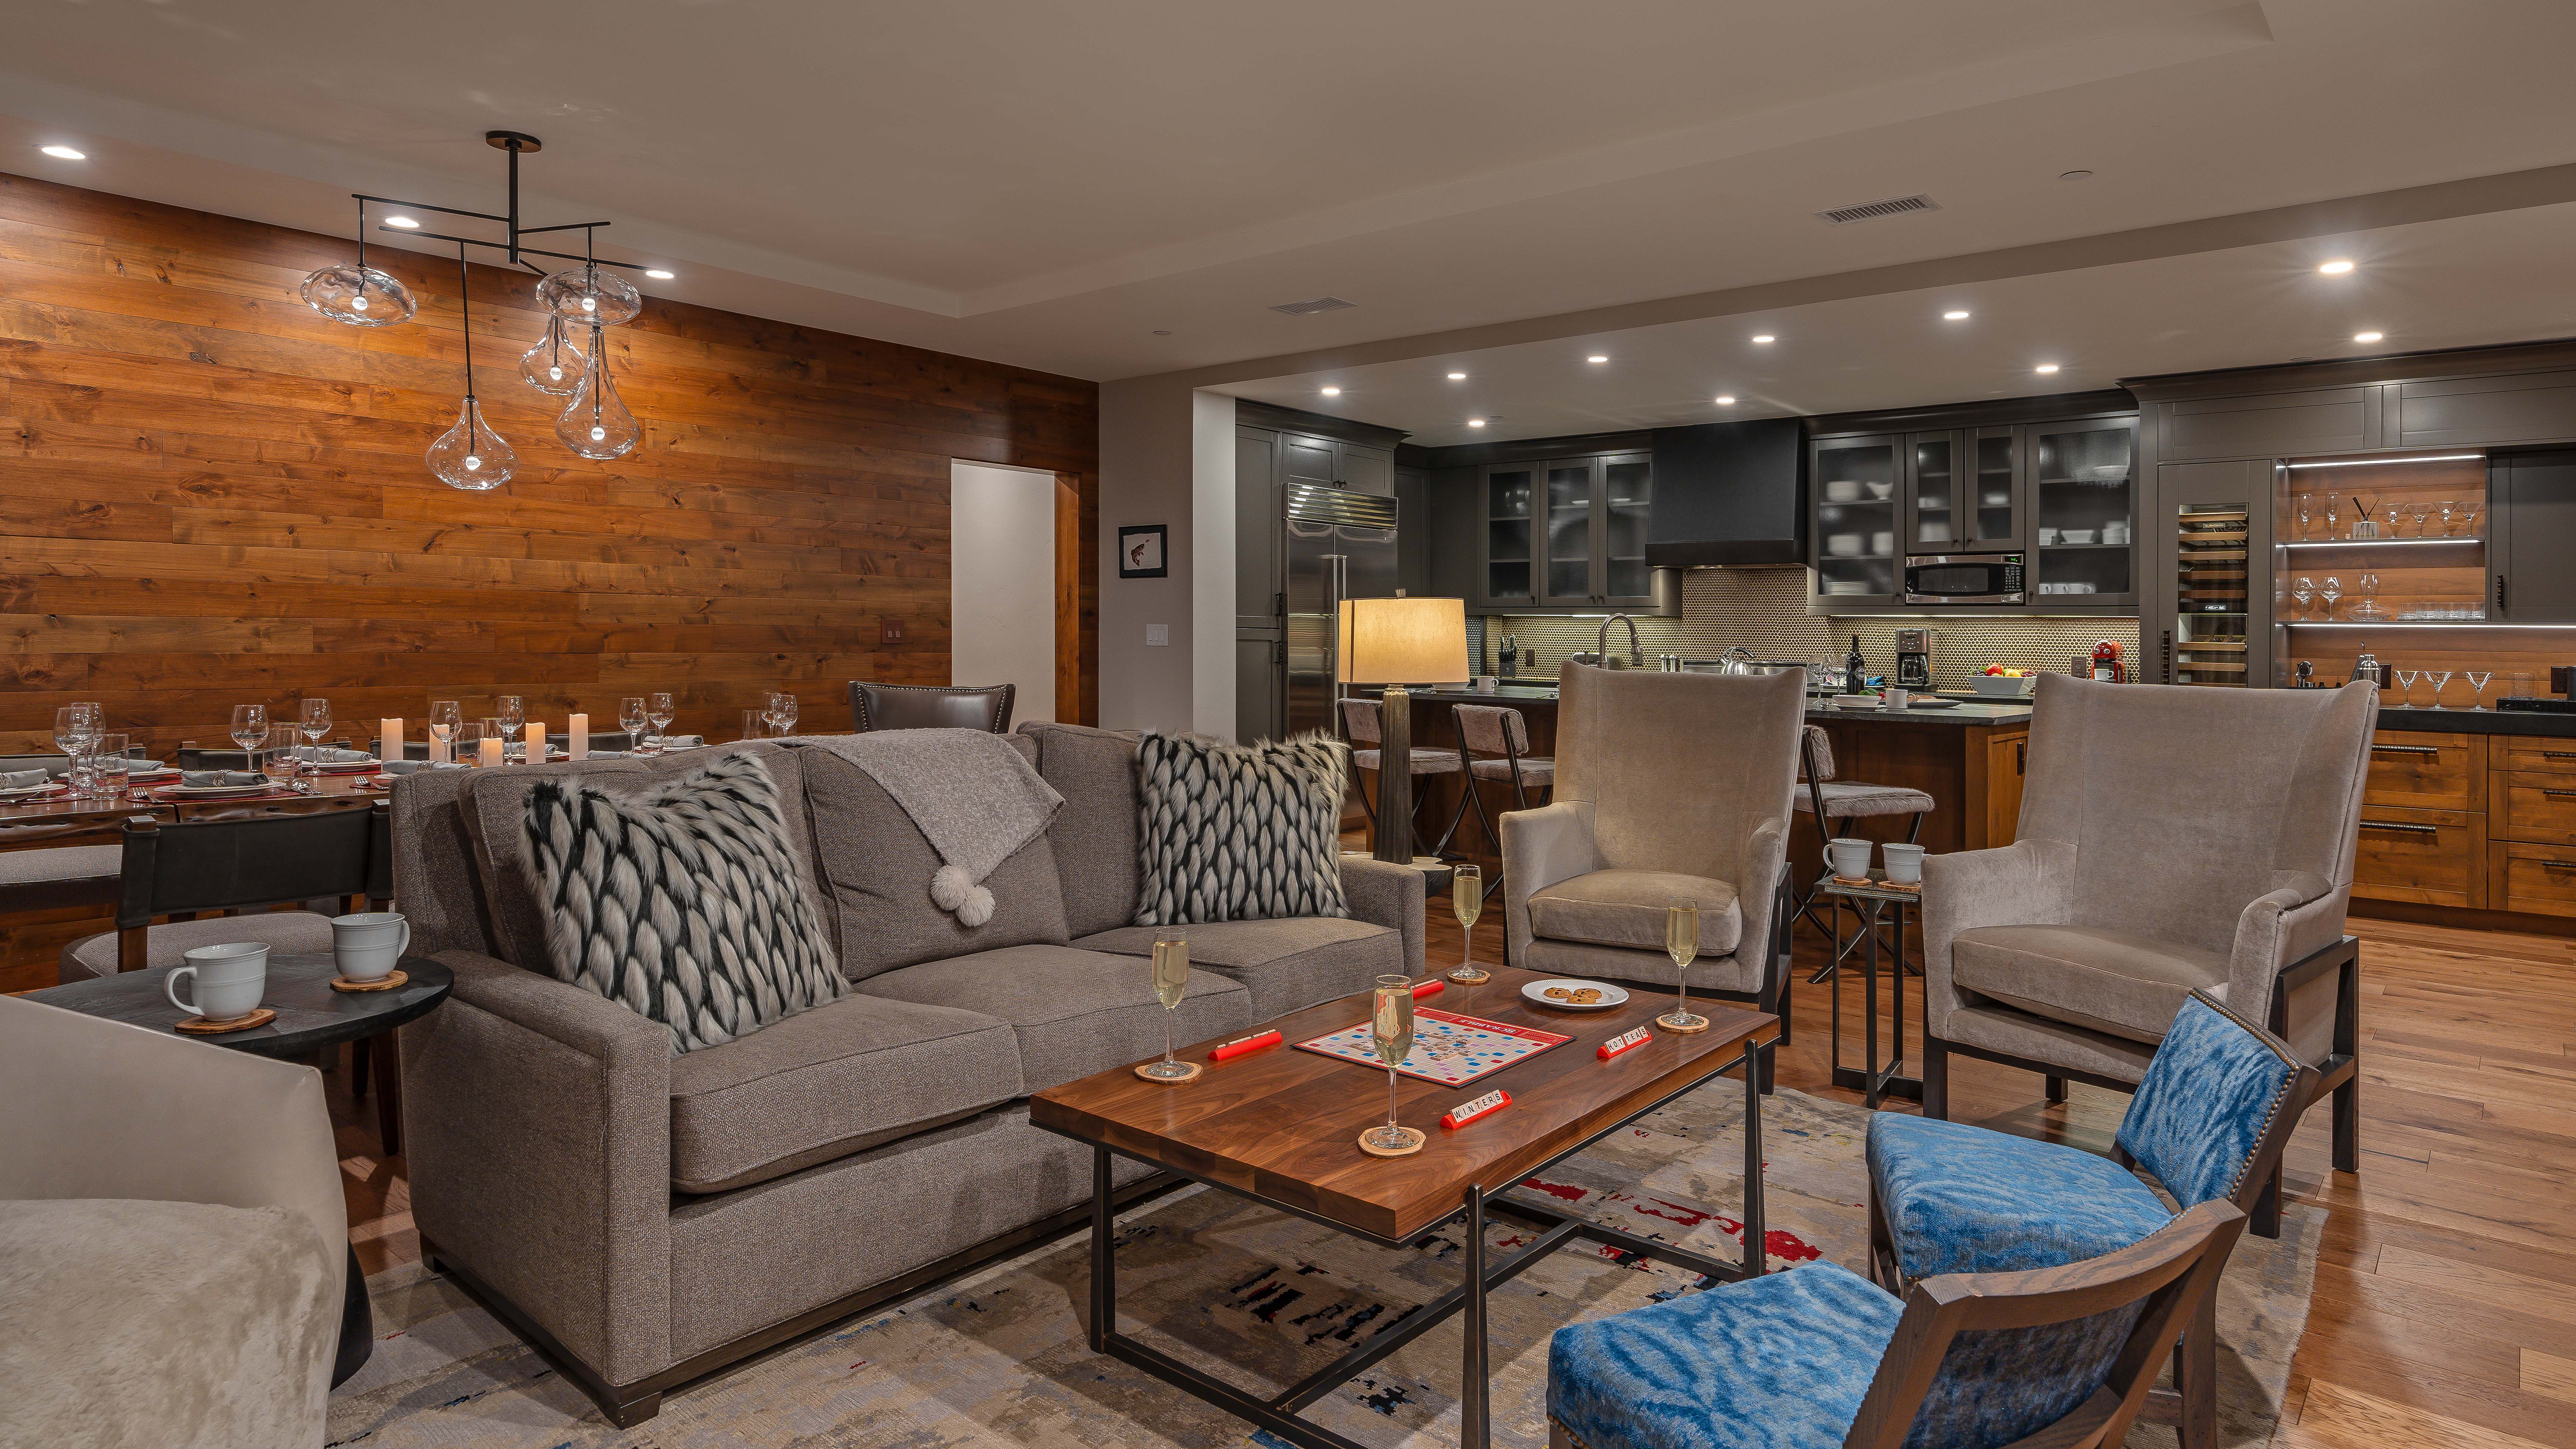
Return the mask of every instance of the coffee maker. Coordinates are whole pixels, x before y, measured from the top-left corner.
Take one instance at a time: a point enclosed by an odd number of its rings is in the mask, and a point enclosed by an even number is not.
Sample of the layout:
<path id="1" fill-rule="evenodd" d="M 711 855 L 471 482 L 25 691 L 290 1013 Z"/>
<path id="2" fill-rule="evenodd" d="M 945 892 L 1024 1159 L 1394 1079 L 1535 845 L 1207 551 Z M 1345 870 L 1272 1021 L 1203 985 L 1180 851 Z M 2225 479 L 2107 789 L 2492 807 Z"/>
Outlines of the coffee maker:
<path id="1" fill-rule="evenodd" d="M 1896 662 L 1894 684 L 1905 689 L 1927 691 L 1933 688 L 1935 631 L 1930 628 L 1901 628 L 1896 631 Z"/>

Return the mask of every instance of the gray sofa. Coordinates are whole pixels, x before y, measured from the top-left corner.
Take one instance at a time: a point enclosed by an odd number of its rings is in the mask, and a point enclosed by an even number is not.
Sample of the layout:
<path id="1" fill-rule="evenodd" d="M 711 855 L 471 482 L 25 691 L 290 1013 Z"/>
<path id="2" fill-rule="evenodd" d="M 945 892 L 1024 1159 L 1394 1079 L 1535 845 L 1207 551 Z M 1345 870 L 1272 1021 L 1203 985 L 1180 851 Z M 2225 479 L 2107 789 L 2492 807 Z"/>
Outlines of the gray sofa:
<path id="1" fill-rule="evenodd" d="M 703 764 L 704 754 L 411 775 L 394 788 L 395 890 L 418 952 L 456 972 L 454 998 L 400 1034 L 412 1210 L 427 1250 L 552 1355 L 621 1427 L 654 1415 L 663 1390 L 1078 1222 L 1089 1208 L 1089 1151 L 1027 1123 L 1029 1093 L 1161 1052 L 1164 1027 L 1147 966 L 1153 930 L 1131 926 L 1139 884 L 1134 736 L 1037 723 L 1009 738 L 1066 799 L 1048 831 L 993 872 L 994 917 L 971 931 L 929 903 L 924 885 L 938 862 L 927 840 L 878 783 L 839 757 L 811 748 L 752 742 L 797 816 L 799 862 L 855 994 L 728 1044 L 671 1057 L 665 1027 L 547 975 L 537 904 L 522 872 L 520 833 L 526 793 L 539 778 L 576 772 L 610 789 L 637 788 Z M 1191 926 L 1194 972 L 1176 1020 L 1181 1041 L 1211 1039 L 1422 966 L 1425 887 L 1412 869 L 1345 858 L 1352 916 Z M 1122 1191 L 1146 1191 L 1144 1168 L 1133 1164 Z"/>

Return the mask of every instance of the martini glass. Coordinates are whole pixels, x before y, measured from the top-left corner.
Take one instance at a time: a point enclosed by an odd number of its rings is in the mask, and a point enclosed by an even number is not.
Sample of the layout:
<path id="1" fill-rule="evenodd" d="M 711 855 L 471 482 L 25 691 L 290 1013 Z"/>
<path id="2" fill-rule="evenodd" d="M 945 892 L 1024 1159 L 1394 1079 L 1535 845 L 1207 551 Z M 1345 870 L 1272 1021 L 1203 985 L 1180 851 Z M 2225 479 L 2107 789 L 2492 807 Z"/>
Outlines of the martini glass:
<path id="1" fill-rule="evenodd" d="M 2484 697 L 2486 688 L 2494 676 L 2494 670 L 2481 671 L 2471 670 L 2463 673 L 2477 695 L 2471 708 L 2476 709 L 2486 708 Z"/>
<path id="2" fill-rule="evenodd" d="M 2455 671 L 2447 669 L 2439 671 L 2425 671 L 2425 675 L 2434 683 L 2435 695 L 2432 707 L 2436 709 L 2446 708 L 2443 702 L 2443 695 L 2449 681 Z"/>
<path id="3" fill-rule="evenodd" d="M 2411 707 L 2411 692 L 2419 672 L 2415 669 L 2397 668 L 2391 671 L 2400 691 L 2400 707 Z"/>

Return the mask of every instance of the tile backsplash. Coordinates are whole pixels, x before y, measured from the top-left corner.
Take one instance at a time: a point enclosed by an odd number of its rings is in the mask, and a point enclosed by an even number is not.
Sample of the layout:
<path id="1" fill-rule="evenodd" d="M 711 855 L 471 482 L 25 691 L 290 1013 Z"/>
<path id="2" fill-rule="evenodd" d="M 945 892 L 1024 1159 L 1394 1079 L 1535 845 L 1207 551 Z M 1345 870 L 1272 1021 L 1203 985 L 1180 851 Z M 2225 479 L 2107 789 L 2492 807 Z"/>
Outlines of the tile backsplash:
<path id="1" fill-rule="evenodd" d="M 2137 620 L 2132 617 L 2070 618 L 2023 617 L 1908 619 L 1808 615 L 1806 569 L 1787 566 L 1692 569 L 1685 574 L 1682 617 L 1637 619 L 1639 640 L 1650 665 L 1661 652 L 1707 659 L 1736 644 L 1766 659 L 1841 659 L 1855 633 L 1874 674 L 1894 668 L 1896 629 L 1920 625 L 1935 629 L 1935 682 L 1943 689 L 1966 689 L 1987 664 L 2055 671 L 2067 669 L 2074 655 L 2106 637 L 2117 641 L 2134 667 L 2139 661 Z M 1483 619 L 1482 672 L 1492 673 L 1493 651 L 1507 633 L 1538 656 L 1519 676 L 1553 678 L 1568 655 L 1594 649 L 1601 620 L 1545 616 L 1496 616 Z M 1626 628 L 1612 628 L 1612 649 L 1626 649 Z"/>

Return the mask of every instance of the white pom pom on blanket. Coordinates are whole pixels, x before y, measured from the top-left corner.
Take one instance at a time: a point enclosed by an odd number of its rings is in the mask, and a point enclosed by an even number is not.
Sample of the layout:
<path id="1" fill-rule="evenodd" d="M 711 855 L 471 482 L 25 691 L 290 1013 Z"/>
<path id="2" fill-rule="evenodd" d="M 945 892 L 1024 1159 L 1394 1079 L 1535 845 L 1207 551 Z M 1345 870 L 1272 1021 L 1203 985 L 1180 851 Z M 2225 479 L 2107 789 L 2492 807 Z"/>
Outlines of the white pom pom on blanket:
<path id="1" fill-rule="evenodd" d="M 954 915 L 961 924 L 971 929 L 987 923 L 993 915 L 996 901 L 989 889 L 975 883 L 966 871 L 948 864 L 935 872 L 930 883 L 931 898 L 940 909 Z"/>

